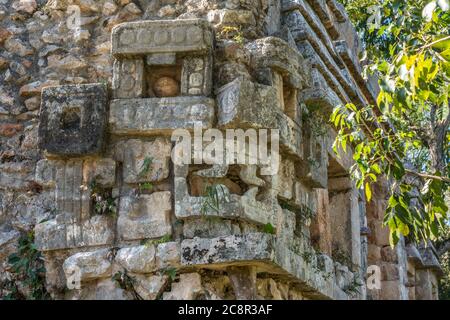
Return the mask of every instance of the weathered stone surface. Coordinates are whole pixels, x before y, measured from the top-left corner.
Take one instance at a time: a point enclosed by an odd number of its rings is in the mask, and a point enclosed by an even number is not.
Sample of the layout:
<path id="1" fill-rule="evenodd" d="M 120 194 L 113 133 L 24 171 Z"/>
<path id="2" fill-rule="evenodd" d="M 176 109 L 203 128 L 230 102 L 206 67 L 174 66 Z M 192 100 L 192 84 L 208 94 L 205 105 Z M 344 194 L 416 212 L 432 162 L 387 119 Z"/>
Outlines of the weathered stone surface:
<path id="1" fill-rule="evenodd" d="M 154 300 L 158 298 L 161 294 L 168 282 L 169 277 L 166 275 L 161 275 L 163 276 L 157 275 L 148 276 L 142 275 L 135 275 L 136 283 L 134 288 L 141 298 L 145 300 Z"/>
<path id="2" fill-rule="evenodd" d="M 262 128 L 276 128 L 276 115 L 273 109 L 273 103 L 277 101 L 275 89 L 271 87 L 257 84 L 241 79 L 237 79 L 218 90 L 217 98 L 218 110 L 218 124 L 225 128 L 253 128 L 257 129 Z"/>
<path id="3" fill-rule="evenodd" d="M 209 206 L 205 206 L 206 197 L 193 197 L 189 195 L 187 182 L 185 177 L 175 177 L 175 215 L 181 219 L 206 216 L 236 219 L 237 218 L 246 221 L 263 225 L 270 223 L 276 227 L 277 216 L 281 213 L 281 208 L 273 194 L 266 197 L 261 202 L 256 199 L 258 191 L 257 187 L 250 188 L 242 197 L 234 194 L 230 194 L 229 190 L 225 185 L 221 185 L 225 195 L 221 197 L 218 210 L 213 209 Z"/>
<path id="4" fill-rule="evenodd" d="M 154 140 L 148 142 L 136 139 L 120 141 L 115 147 L 115 154 L 116 160 L 123 163 L 123 179 L 125 183 L 137 183 L 153 181 L 161 181 L 169 177 L 169 164 L 171 153 L 171 143 L 168 139 L 162 138 L 157 138 Z"/>
<path id="5" fill-rule="evenodd" d="M 187 274 L 180 274 L 180 281 L 172 284 L 172 291 L 163 293 L 163 300 L 192 300 L 196 298 L 196 297 L 203 292 L 203 289 L 201 281 L 201 276 L 197 273 L 191 273 Z"/>
<path id="6" fill-rule="evenodd" d="M 202 56 L 189 56 L 183 59 L 182 73 L 181 78 L 181 86 L 182 84 L 181 93 L 182 95 L 193 96 L 210 96 L 212 88 L 212 56 L 209 54 Z"/>
<path id="7" fill-rule="evenodd" d="M 154 271 L 156 266 L 156 259 L 155 255 L 156 251 L 154 245 L 145 245 L 143 246 L 134 247 L 128 248 L 124 248 L 119 250 L 115 258 L 115 262 L 116 262 L 129 271 L 135 273 L 150 273 Z"/>
<path id="8" fill-rule="evenodd" d="M 307 75 L 302 73 L 301 71 L 303 67 L 303 58 L 300 53 L 280 38 L 268 37 L 267 38 L 259 39 L 246 46 L 252 54 L 252 62 L 256 69 L 270 68 L 277 71 L 281 71 L 289 85 L 297 89 L 301 89 L 303 86 L 306 79 L 304 79 Z M 273 83 L 264 83 L 268 85 L 273 85 Z"/>
<path id="9" fill-rule="evenodd" d="M 133 59 L 115 60 L 113 67 L 113 78 L 112 83 L 114 95 L 114 98 L 118 99 L 125 98 L 142 98 L 145 92 L 144 71 L 144 63 L 142 58 L 136 58 L 138 59 Z"/>
<path id="10" fill-rule="evenodd" d="M 193 129 L 195 124 L 201 124 L 203 128 L 208 128 L 212 127 L 214 116 L 214 100 L 202 97 L 174 97 L 159 99 L 155 98 L 139 99 L 113 100 L 110 106 L 110 112 L 109 123 L 111 132 L 115 134 L 124 135 L 147 135 L 166 134 L 170 133 L 176 129 Z"/>
<path id="11" fill-rule="evenodd" d="M 182 254 L 181 259 L 182 264 L 187 266 L 192 265 L 224 264 L 236 262 L 241 264 L 248 260 L 259 261 L 269 261 L 273 254 L 273 239 L 270 234 L 256 233 L 239 236 L 233 236 L 211 239 L 205 239 L 197 238 L 184 240 L 181 245 Z"/>
<path id="12" fill-rule="evenodd" d="M 40 143 L 41 148 L 50 153 L 65 156 L 90 155 L 100 153 L 104 146 L 104 134 L 106 126 L 106 115 L 107 93 L 105 86 L 98 84 L 90 85 L 74 85 L 54 87 L 48 87 L 43 90 L 39 131 Z"/>
<path id="13" fill-rule="evenodd" d="M 168 52 L 204 52 L 210 50 L 212 45 L 212 32 L 207 22 L 199 19 L 187 19 L 185 20 L 140 21 L 122 24 L 114 28 L 112 32 L 112 53 L 116 56 L 120 56 Z"/>
<path id="14" fill-rule="evenodd" d="M 141 195 L 137 198 L 132 196 L 123 197 L 120 203 L 119 217 L 117 222 L 118 232 L 121 239 L 126 240 L 137 240 L 161 237 L 172 234 L 172 229 L 169 216 L 171 209 L 171 192 L 156 192 L 150 195 Z"/>
<path id="15" fill-rule="evenodd" d="M 171 267 L 178 267 L 181 263 L 181 255 L 180 250 L 181 252 L 180 243 L 178 242 L 169 242 L 163 243 L 158 245 L 156 253 L 156 263 L 158 269 L 163 269 Z"/>
<path id="16" fill-rule="evenodd" d="M 101 216 L 95 216 L 81 223 L 71 218 L 64 218 L 61 215 L 55 219 L 35 225 L 35 239 L 36 247 L 42 251 L 48 251 L 82 247 L 98 246 L 112 244 L 114 238 L 114 234 L 112 228 L 113 223 L 111 217 Z"/>
<path id="17" fill-rule="evenodd" d="M 98 186 L 106 188 L 110 188 L 114 186 L 116 179 L 116 161 L 112 159 L 107 158 L 84 162 L 83 169 L 83 175 L 85 180 L 91 183 L 94 183 Z"/>
<path id="18" fill-rule="evenodd" d="M 100 278 L 110 277 L 112 272 L 112 267 L 111 263 L 107 258 L 109 250 L 108 249 L 98 250 L 98 251 L 78 253 L 69 257 L 69 258 L 64 261 L 63 268 L 67 279 L 75 273 L 79 274 L 80 280 L 83 281 L 87 281 Z"/>

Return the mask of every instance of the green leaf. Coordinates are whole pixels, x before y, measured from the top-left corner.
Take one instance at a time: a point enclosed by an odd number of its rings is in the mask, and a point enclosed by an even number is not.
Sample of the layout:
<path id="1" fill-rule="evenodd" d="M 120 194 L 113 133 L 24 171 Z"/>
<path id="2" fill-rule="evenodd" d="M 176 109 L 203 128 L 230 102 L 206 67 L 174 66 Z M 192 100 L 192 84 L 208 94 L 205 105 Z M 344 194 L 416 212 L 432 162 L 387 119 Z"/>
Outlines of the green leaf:
<path id="1" fill-rule="evenodd" d="M 264 232 L 270 234 L 275 234 L 275 230 L 274 226 L 270 223 L 267 223 L 264 227 Z"/>
<path id="2" fill-rule="evenodd" d="M 372 194 L 371 187 L 369 182 L 366 182 L 365 187 L 365 191 L 366 197 L 368 202 L 370 202 L 372 198 Z"/>

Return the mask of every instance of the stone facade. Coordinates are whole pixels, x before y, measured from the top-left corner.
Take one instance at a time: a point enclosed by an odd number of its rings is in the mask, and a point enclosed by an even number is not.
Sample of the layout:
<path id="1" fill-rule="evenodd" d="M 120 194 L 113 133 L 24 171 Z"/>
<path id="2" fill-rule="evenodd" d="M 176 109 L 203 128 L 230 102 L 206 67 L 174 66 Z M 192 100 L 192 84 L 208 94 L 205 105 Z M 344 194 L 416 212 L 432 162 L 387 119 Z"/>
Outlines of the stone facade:
<path id="1" fill-rule="evenodd" d="M 342 5 L 334 0 L 154 0 L 26 0 L 0 0 L 0 297 L 9 294 L 7 285 L 15 278 L 6 258 L 16 250 L 20 235 L 34 230 L 35 247 L 44 255 L 47 290 L 54 299 L 341 299 L 437 299 L 437 282 L 441 269 L 432 246 L 416 247 L 403 241 L 394 250 L 389 247 L 388 232 L 382 225 L 387 184 L 380 184 L 369 204 L 350 180 L 351 152 L 337 156 L 331 149 L 336 134 L 328 123 L 330 113 L 337 104 L 351 103 L 360 106 L 376 101 L 377 87 L 360 76 L 360 42 Z M 172 133 L 179 128 L 193 133 L 200 124 L 203 129 L 279 129 L 280 165 L 277 175 L 262 176 L 263 163 L 215 166 L 175 164 L 170 158 L 173 150 Z M 213 184 L 223 190 L 219 208 L 204 207 L 208 199 L 204 191 Z M 380 288 L 372 286 L 370 270 L 379 275 Z M 122 283 L 132 278 L 133 291 Z M 26 296 L 27 286 L 18 288 Z"/>

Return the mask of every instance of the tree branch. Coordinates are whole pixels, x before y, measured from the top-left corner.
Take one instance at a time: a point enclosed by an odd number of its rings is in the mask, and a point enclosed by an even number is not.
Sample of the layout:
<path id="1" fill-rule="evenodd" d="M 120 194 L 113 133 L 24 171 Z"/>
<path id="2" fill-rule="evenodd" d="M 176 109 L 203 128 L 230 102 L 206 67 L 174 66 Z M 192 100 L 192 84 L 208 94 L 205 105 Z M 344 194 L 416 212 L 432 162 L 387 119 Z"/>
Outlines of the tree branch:
<path id="1" fill-rule="evenodd" d="M 406 169 L 405 171 L 410 174 L 415 175 L 419 177 L 441 181 L 448 183 L 450 183 L 450 179 L 449 178 L 433 175 L 428 174 L 424 173 L 419 173 L 412 170 Z"/>

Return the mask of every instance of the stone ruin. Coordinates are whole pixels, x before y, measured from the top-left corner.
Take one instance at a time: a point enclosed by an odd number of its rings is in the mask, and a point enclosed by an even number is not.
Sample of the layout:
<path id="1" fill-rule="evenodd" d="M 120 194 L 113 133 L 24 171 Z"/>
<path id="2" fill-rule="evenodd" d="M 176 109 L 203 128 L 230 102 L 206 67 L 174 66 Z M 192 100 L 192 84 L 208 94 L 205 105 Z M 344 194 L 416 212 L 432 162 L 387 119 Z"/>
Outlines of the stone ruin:
<path id="1" fill-rule="evenodd" d="M 2 66 L 0 114 L 0 285 L 9 277 L 8 255 L 15 251 L 20 233 L 34 228 L 35 244 L 45 259 L 47 289 L 54 299 L 134 299 L 137 295 L 143 299 L 437 299 L 437 281 L 442 272 L 433 246 L 417 247 L 403 240 L 394 250 L 390 248 L 388 230 L 382 226 L 388 183 L 380 181 L 369 204 L 351 180 L 352 152 L 336 154 L 331 150 L 336 131 L 327 123 L 332 109 L 339 104 L 374 105 L 377 94 L 377 79 L 362 79 L 360 59 L 361 43 L 342 5 L 334 0 L 226 0 L 90 1 L 86 0 L 29 2 L 0 0 L 0 8 L 12 15 L 0 17 L 0 62 Z M 170 135 L 179 128 L 193 133 L 199 124 L 204 129 L 279 129 L 280 167 L 277 176 L 262 176 L 262 164 L 228 165 L 176 164 L 170 159 L 174 145 Z M 226 195 L 219 208 L 205 208 L 206 188 L 218 184 Z M 71 30 L 64 24 L 70 3 L 81 8 L 82 29 Z M 113 278 L 119 271 L 134 278 L 134 293 L 119 287 Z M 30 76 L 21 81 L 12 79 L 26 62 L 30 61 Z M 19 23 L 25 24 L 26 39 L 22 35 Z"/>

